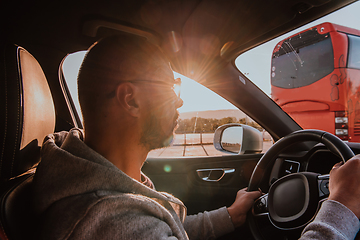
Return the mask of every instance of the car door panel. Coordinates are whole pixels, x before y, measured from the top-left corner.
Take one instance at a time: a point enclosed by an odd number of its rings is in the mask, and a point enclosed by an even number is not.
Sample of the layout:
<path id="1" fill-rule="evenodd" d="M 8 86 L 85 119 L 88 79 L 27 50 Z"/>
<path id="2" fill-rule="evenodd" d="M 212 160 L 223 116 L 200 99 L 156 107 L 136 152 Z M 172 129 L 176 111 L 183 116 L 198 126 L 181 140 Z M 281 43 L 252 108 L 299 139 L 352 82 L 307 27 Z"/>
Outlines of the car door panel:
<path id="1" fill-rule="evenodd" d="M 214 157 L 178 158 L 173 158 L 169 159 L 163 158 L 149 158 L 145 163 L 142 170 L 153 182 L 158 191 L 164 191 L 172 194 L 184 202 L 188 209 L 188 214 L 194 214 L 202 211 L 215 209 L 224 206 L 228 206 L 232 204 L 235 199 L 237 191 L 242 188 L 247 187 L 252 171 L 262 154 L 250 154 L 248 155 L 238 155 Z M 217 179 L 222 176 L 220 180 Z"/>

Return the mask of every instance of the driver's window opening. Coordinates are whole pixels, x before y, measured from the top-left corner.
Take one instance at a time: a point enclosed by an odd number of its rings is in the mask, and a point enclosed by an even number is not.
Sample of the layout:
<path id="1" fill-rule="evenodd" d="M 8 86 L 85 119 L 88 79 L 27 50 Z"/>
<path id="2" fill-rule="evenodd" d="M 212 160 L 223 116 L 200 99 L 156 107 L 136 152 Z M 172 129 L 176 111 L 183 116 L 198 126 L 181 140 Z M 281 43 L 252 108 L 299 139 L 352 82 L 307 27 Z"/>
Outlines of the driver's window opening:
<path id="1" fill-rule="evenodd" d="M 149 153 L 148 157 L 162 158 L 181 157 L 196 157 L 217 156 L 226 155 L 232 153 L 221 152 L 215 149 L 213 142 L 215 130 L 222 125 L 232 123 L 238 123 L 248 125 L 257 129 L 263 133 L 263 153 L 273 144 L 271 136 L 258 124 L 239 109 L 217 94 L 193 80 L 174 72 L 175 78 L 181 78 L 181 92 L 180 96 L 184 102 L 182 107 L 178 109 L 179 113 L 178 126 L 175 132 L 174 139 L 172 143 L 169 147 L 153 150 Z M 82 119 L 77 92 L 77 75 L 86 51 L 80 51 L 67 56 L 63 64 L 63 73 L 75 106 L 81 120 Z"/>

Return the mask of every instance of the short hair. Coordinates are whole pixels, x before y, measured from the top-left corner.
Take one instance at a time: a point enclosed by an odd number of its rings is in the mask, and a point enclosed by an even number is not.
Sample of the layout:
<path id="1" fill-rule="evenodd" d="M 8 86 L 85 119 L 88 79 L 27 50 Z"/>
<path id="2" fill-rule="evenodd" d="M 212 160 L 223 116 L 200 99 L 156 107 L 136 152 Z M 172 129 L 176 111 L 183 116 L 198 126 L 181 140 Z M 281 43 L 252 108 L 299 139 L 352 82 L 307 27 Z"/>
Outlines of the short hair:
<path id="1" fill-rule="evenodd" d="M 145 79 L 150 74 L 155 74 L 159 70 L 169 66 L 169 62 L 159 48 L 148 41 L 144 38 L 136 36 L 118 35 L 120 36 L 113 36 L 102 39 L 91 46 L 86 54 L 78 74 L 78 92 L 80 105 L 85 123 L 88 118 L 93 118 L 99 107 L 102 107 L 102 103 L 105 96 L 115 88 L 119 82 L 133 79 L 141 77 Z"/>

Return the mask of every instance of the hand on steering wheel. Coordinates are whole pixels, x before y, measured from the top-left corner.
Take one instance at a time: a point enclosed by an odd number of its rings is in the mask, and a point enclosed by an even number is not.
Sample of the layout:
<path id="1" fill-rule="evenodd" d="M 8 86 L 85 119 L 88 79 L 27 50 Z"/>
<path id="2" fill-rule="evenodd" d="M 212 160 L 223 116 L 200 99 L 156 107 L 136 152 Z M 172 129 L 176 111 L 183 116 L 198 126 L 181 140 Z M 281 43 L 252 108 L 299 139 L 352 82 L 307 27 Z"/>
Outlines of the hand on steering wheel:
<path id="1" fill-rule="evenodd" d="M 258 223 L 260 217 L 267 216 L 273 226 L 278 229 L 283 230 L 299 229 L 307 224 L 315 215 L 318 209 L 320 201 L 329 196 L 328 186 L 329 182 L 329 175 L 323 175 L 307 172 L 298 173 L 287 175 L 273 183 L 269 189 L 269 193 L 261 197 L 254 203 L 252 211 L 248 215 L 248 220 L 251 231 L 255 239 L 259 240 L 264 238 L 260 233 Z M 279 140 L 267 151 L 259 161 L 252 174 L 249 184 L 248 191 L 253 191 L 257 190 L 262 182 L 267 180 L 264 177 L 268 171 L 271 171 L 277 156 L 286 148 L 294 144 L 309 141 L 314 141 L 322 143 L 331 151 L 340 156 L 343 163 L 355 155 L 347 144 L 332 134 L 318 130 L 302 130 L 293 133 Z"/>
<path id="2" fill-rule="evenodd" d="M 351 210 L 359 219 L 360 217 L 360 203 L 359 205 L 360 193 L 359 183 L 360 181 L 360 157 L 359 155 L 352 158 L 342 165 L 340 164 L 336 164 L 331 171 L 330 184 L 329 183 L 330 194 L 328 199 L 337 201 L 341 203 Z"/>

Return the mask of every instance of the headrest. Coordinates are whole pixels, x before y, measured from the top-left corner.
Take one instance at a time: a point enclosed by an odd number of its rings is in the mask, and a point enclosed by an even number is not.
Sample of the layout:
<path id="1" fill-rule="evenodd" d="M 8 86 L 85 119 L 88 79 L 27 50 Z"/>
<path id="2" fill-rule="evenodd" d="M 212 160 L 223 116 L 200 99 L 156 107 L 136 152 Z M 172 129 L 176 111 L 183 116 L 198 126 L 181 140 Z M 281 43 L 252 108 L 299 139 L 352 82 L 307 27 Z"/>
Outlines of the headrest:
<path id="1" fill-rule="evenodd" d="M 14 45 L 4 45 L 0 50 L 0 115 L 0 180 L 4 181 L 26 172 L 39 162 L 40 158 L 40 147 L 45 136 L 53 132 L 55 127 L 55 111 L 52 96 L 45 76 L 40 65 L 37 61 L 31 54 L 21 47 Z"/>

